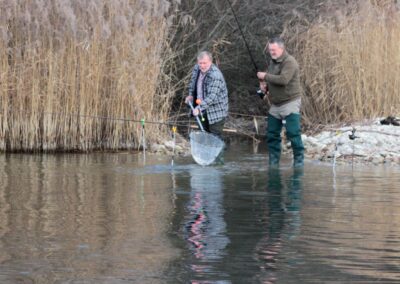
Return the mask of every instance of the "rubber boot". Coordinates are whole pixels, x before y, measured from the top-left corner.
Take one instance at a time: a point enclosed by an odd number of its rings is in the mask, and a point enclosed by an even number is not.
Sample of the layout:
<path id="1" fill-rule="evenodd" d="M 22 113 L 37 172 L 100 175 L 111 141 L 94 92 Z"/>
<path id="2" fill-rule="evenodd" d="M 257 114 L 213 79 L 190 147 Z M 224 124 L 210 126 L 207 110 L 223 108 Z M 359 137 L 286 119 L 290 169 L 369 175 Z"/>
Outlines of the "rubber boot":
<path id="1" fill-rule="evenodd" d="M 271 115 L 268 115 L 267 122 L 267 144 L 269 155 L 269 165 L 273 167 L 278 167 L 279 165 L 280 158 L 281 152 L 281 138 L 282 122 L 281 120 L 276 118 Z"/>
<path id="2" fill-rule="evenodd" d="M 291 114 L 285 118 L 286 122 L 286 134 L 288 139 L 291 143 L 291 145 L 293 152 L 293 166 L 296 167 L 303 167 L 304 165 L 304 148 L 301 136 L 300 114 L 294 113 Z"/>

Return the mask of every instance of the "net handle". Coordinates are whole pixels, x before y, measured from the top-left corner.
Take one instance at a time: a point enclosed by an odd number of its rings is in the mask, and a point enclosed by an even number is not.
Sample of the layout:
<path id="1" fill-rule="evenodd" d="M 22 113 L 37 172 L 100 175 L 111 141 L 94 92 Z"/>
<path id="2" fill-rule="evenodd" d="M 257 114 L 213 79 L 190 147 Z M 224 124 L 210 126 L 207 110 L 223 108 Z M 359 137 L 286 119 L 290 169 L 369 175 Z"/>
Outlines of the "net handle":
<path id="1" fill-rule="evenodd" d="M 204 129 L 202 124 L 200 120 L 198 115 L 196 116 L 195 117 L 197 122 L 202 132 L 203 131 L 204 133 Z M 193 113 L 194 109 L 194 108 L 192 103 L 189 99 L 188 103 L 190 107 L 192 110 Z"/>

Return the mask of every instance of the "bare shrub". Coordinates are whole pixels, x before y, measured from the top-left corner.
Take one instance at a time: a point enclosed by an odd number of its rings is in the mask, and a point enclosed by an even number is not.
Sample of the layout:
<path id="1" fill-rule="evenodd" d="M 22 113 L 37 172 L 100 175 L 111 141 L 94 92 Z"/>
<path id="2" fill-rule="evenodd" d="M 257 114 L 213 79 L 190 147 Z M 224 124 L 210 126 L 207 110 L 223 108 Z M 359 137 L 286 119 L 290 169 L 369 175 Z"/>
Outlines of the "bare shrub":
<path id="1" fill-rule="evenodd" d="M 259 69 L 264 69 L 266 56 L 264 52 L 265 44 L 270 37 L 278 35 L 284 38 L 289 52 L 293 54 L 299 62 L 302 72 L 301 76 L 305 91 L 304 117 L 306 124 L 333 123 L 396 113 L 399 106 L 398 91 L 399 54 L 397 44 L 399 40 L 399 1 L 391 0 L 374 0 L 362 1 L 334 0 L 237 1 L 231 0 Z M 230 91 L 231 110 L 256 114 L 266 114 L 266 109 L 253 95 L 258 84 L 253 67 L 235 21 L 226 0 L 207 0 L 201 1 L 189 0 L 182 4 L 179 19 L 187 25 L 180 25 L 173 45 L 180 55 L 181 78 L 187 74 L 195 61 L 195 55 L 198 50 L 208 49 L 217 54 L 217 61 L 226 77 Z"/>
<path id="2" fill-rule="evenodd" d="M 186 75 L 195 62 L 195 55 L 199 50 L 208 49 L 216 55 L 216 62 L 226 77 L 230 92 L 231 112 L 266 113 L 266 107 L 255 95 L 255 91 L 258 86 L 258 82 L 255 71 L 231 10 L 226 0 L 206 0 L 202 1 L 190 0 L 180 5 L 181 11 L 177 20 L 183 22 L 177 32 L 173 42 L 174 48 L 179 55 L 180 77 Z M 287 39 L 297 33 L 305 31 L 311 22 L 318 14 L 321 9 L 320 0 L 293 0 L 275 1 L 271 0 L 263 1 L 240 1 L 230 0 L 251 50 L 252 55 L 255 59 L 260 70 L 265 70 L 266 55 L 264 51 L 265 44 L 271 36 L 282 35 Z M 290 45 L 288 50 L 292 51 Z"/>

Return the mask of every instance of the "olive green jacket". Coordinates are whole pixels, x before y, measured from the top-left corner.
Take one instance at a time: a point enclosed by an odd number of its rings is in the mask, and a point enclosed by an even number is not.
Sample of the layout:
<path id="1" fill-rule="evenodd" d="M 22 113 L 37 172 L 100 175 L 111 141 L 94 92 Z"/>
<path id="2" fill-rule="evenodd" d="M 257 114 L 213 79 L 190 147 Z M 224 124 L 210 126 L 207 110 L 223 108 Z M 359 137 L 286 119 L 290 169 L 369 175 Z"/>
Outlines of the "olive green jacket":
<path id="1" fill-rule="evenodd" d="M 268 62 L 268 66 L 267 73 L 265 77 L 270 95 L 270 100 L 272 104 L 279 106 L 289 102 L 299 97 L 301 97 L 302 93 L 302 88 L 300 82 L 299 67 L 297 62 L 294 57 L 290 55 L 286 51 L 276 60 L 272 59 Z"/>

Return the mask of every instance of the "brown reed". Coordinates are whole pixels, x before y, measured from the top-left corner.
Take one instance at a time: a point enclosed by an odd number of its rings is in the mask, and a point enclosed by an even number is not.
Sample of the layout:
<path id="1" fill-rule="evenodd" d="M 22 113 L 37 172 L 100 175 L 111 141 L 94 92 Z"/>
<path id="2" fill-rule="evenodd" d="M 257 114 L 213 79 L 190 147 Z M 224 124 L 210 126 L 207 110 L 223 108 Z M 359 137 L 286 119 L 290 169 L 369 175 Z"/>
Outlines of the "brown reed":
<path id="1" fill-rule="evenodd" d="M 169 58 L 166 50 L 169 28 L 167 14 L 171 3 L 164 0 L 119 0 L 115 1 L 99 0 L 78 1 L 70 0 L 61 1 L 49 0 L 16 1 L 8 0 L 0 2 L 1 15 L 0 20 L 0 151 L 35 151 L 117 149 L 136 148 L 140 141 L 141 125 L 136 122 L 123 122 L 106 118 L 121 118 L 137 120 L 143 119 L 157 121 L 166 119 L 170 108 L 170 100 L 173 93 L 167 80 L 169 74 L 164 74 L 166 62 L 162 57 Z M 156 141 L 166 133 L 165 125 L 146 124 L 146 138 L 148 142 Z M 160 85 L 160 77 L 164 81 Z"/>
<path id="2" fill-rule="evenodd" d="M 400 89 L 400 50 L 398 46 L 400 39 L 400 13 L 393 1 L 360 1 L 358 6 L 346 14 L 338 12 L 334 17 L 315 22 L 301 37 L 295 48 L 302 70 L 302 76 L 306 90 L 306 100 L 304 109 L 305 119 L 313 123 L 324 124 L 328 123 L 347 122 L 390 115 L 399 115 L 400 97 L 398 93 Z"/>

